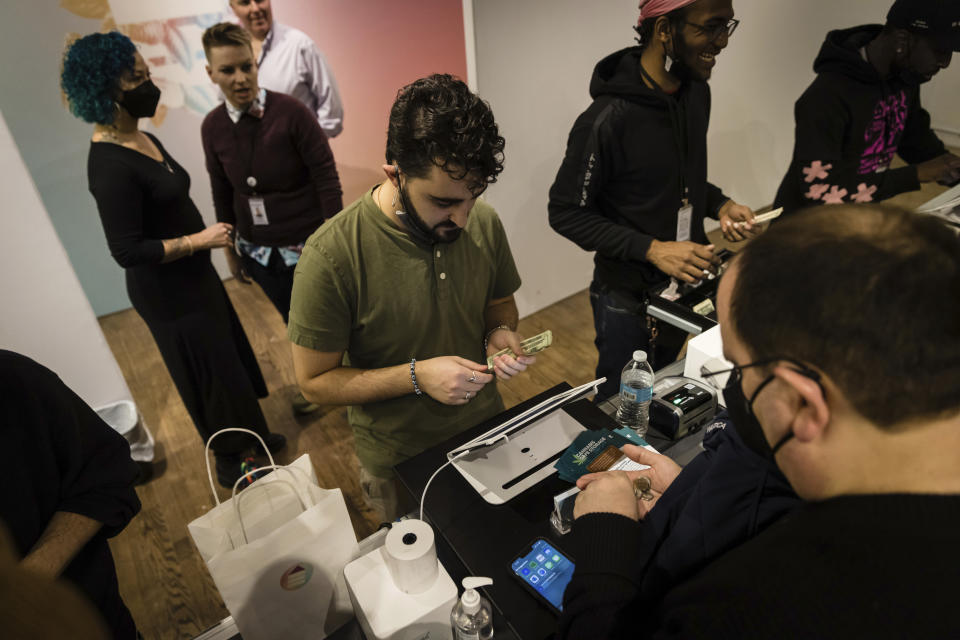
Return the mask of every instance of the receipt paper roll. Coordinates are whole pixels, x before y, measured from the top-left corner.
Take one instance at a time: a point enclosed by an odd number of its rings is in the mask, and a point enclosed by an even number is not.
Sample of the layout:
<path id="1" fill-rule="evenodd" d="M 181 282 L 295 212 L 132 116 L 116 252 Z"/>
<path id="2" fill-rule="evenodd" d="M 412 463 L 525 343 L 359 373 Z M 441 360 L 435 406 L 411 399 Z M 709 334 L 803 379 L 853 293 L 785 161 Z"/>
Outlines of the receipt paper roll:
<path id="1" fill-rule="evenodd" d="M 382 555 L 396 587 L 405 593 L 412 594 L 422 593 L 432 587 L 438 576 L 439 571 L 433 529 L 429 524 L 417 519 L 408 519 L 394 524 L 388 533 L 382 551 Z"/>

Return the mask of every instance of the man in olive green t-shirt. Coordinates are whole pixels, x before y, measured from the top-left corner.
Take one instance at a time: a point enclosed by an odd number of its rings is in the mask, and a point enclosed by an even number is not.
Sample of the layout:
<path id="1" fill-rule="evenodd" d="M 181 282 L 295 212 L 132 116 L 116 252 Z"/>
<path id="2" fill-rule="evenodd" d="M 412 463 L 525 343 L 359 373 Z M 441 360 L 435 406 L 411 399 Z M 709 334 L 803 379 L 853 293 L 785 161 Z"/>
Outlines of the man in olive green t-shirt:
<path id="1" fill-rule="evenodd" d="M 517 310 L 513 295 L 521 284 L 503 227 L 493 208 L 477 198 L 502 170 L 503 141 L 488 105 L 452 76 L 434 75 L 417 81 L 401 90 L 391 112 L 384 172 L 387 178 L 322 226 L 309 238 L 296 268 L 288 334 L 292 342 L 296 377 L 306 398 L 319 404 L 351 405 L 348 412 L 361 465 L 361 484 L 369 504 L 388 520 L 405 511 L 392 472 L 392 466 L 504 410 L 493 378 L 508 379 L 534 362 L 533 356 L 498 356 L 493 372 L 487 372 L 486 357 L 506 347 L 521 354 Z"/>

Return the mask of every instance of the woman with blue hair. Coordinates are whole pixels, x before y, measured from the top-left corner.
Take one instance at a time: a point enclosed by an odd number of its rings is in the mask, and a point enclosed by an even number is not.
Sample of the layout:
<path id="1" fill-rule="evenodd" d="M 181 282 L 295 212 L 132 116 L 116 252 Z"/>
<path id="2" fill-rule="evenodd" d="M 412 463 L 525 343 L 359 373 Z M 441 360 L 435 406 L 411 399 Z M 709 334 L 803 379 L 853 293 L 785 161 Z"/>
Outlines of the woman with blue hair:
<path id="1" fill-rule="evenodd" d="M 139 119 L 154 116 L 162 92 L 151 80 L 148 66 L 130 39 L 118 32 L 89 34 L 68 46 L 64 54 L 61 84 L 73 114 L 94 125 L 87 165 L 89 188 L 95 198 L 111 255 L 125 269 L 127 289 L 132 304 L 148 326 L 181 397 L 201 437 L 206 441 L 212 433 L 226 427 L 246 427 L 262 435 L 271 451 L 284 447 L 285 437 L 269 432 L 257 398 L 267 396 L 266 386 L 250 344 L 211 261 L 210 249 L 231 245 L 233 228 L 222 222 L 207 227 L 189 195 L 190 177 L 153 135 L 139 130 Z M 244 451 L 252 444 L 246 435 L 232 432 L 213 441 L 218 478 L 222 485 L 231 487 L 240 474 Z"/>

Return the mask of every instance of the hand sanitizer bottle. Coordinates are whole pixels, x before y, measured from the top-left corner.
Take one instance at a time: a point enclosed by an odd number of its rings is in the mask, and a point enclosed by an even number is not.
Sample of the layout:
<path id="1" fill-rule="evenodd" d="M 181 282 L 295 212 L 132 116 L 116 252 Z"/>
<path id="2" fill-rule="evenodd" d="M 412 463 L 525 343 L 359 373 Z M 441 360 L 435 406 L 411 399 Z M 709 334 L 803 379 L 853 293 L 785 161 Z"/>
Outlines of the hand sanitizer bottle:
<path id="1" fill-rule="evenodd" d="M 493 636 L 492 612 L 491 603 L 476 590 L 479 587 L 493 584 L 492 579 L 484 577 L 468 577 L 463 579 L 462 583 L 465 590 L 459 601 L 455 605 L 451 612 L 451 622 L 454 640 L 490 640 Z"/>

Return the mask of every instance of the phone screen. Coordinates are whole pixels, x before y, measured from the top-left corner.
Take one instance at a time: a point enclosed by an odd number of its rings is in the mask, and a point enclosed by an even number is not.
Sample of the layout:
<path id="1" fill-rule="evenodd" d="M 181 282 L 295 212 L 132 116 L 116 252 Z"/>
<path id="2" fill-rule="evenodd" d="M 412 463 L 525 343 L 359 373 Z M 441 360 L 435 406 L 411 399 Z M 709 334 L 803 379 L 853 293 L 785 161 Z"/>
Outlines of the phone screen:
<path id="1" fill-rule="evenodd" d="M 512 568 L 515 574 L 531 588 L 541 595 L 558 610 L 562 610 L 562 601 L 564 592 L 573 575 L 574 563 L 545 540 L 538 539 L 533 544 L 529 552 L 513 561 Z"/>

